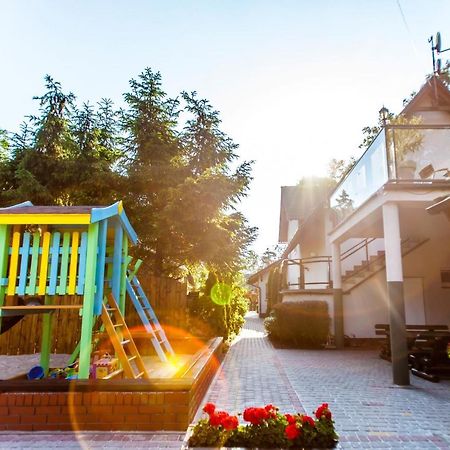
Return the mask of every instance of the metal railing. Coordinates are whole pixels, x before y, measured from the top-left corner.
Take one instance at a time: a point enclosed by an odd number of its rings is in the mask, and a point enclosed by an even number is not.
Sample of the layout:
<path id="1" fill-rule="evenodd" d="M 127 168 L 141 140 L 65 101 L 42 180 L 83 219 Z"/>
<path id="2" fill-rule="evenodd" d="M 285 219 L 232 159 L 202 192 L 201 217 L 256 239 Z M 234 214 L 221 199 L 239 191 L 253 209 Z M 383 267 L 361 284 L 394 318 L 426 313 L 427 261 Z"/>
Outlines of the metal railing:
<path id="1" fill-rule="evenodd" d="M 450 125 L 387 125 L 377 136 L 361 157 L 336 187 L 330 196 L 330 206 L 335 212 L 336 225 L 355 211 L 383 186 L 388 183 L 403 184 L 428 185 L 434 183 L 450 183 Z"/>
<path id="2" fill-rule="evenodd" d="M 282 261 L 282 273 L 286 274 L 285 278 L 284 278 L 282 287 L 285 289 L 289 289 L 294 286 L 301 290 L 313 288 L 315 286 L 326 286 L 320 289 L 332 289 L 331 270 L 331 256 L 313 256 L 315 257 L 310 257 L 298 259 L 286 259 Z M 324 270 L 318 272 L 325 272 L 325 279 L 315 279 L 309 276 L 307 278 L 306 274 L 311 271 L 310 265 L 320 265 L 324 266 Z M 297 283 L 288 282 L 288 272 L 287 268 L 290 266 L 299 266 L 299 275 Z M 315 281 L 311 281 L 312 278 Z"/>

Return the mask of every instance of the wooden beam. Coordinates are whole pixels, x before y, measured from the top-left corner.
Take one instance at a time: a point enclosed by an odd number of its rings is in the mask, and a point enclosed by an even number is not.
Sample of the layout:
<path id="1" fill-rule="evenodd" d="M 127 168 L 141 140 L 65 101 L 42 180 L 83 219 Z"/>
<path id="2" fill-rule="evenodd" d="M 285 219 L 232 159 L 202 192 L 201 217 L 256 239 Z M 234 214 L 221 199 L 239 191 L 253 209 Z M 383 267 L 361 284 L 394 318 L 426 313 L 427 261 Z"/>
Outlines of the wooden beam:
<path id="1" fill-rule="evenodd" d="M 6 224 L 10 225 L 19 224 L 90 224 L 90 214 L 12 214 L 0 214 L 0 224 Z"/>

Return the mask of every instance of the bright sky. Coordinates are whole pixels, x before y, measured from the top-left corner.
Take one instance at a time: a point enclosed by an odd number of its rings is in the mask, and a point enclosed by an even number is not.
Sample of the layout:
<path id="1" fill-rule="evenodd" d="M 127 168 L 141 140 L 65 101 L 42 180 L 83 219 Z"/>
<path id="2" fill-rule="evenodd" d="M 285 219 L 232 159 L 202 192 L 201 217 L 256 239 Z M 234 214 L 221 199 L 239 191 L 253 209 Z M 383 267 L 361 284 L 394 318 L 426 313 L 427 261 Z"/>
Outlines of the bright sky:
<path id="1" fill-rule="evenodd" d="M 444 47 L 450 47 L 450 2 L 446 0 L 276 0 L 188 0 L 170 1 L 134 0 L 81 0 L 66 2 L 55 0 L 0 0 L 0 128 L 16 131 L 24 116 L 35 112 L 36 106 L 31 97 L 43 93 L 43 76 L 48 73 L 63 84 L 63 88 L 76 94 L 80 102 L 108 97 L 120 104 L 130 78 L 135 77 L 147 66 L 162 73 L 164 89 L 173 97 L 182 90 L 196 90 L 221 112 L 224 130 L 239 144 L 241 158 L 255 160 L 251 193 L 241 207 L 252 225 L 260 227 L 260 234 L 254 249 L 261 251 L 277 242 L 280 186 L 295 184 L 305 175 L 325 175 L 330 158 L 347 158 L 351 155 L 359 156 L 358 146 L 362 139 L 361 128 L 376 123 L 378 110 L 384 104 L 395 112 L 400 112 L 403 99 L 422 85 L 426 74 L 431 72 L 431 54 L 427 40 L 439 30 L 442 34 Z"/>

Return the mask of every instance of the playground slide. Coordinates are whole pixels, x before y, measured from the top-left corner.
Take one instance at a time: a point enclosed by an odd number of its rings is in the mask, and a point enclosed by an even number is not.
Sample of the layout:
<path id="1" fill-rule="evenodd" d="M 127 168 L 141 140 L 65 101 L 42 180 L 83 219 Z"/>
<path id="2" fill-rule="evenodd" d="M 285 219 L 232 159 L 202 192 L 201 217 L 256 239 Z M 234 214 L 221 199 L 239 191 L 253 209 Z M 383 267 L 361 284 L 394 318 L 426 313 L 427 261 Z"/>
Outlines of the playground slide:
<path id="1" fill-rule="evenodd" d="M 17 323 L 25 316 L 22 315 L 18 315 L 20 316 L 3 317 L 1 318 L 0 323 L 0 335 L 4 333 L 14 326 Z"/>

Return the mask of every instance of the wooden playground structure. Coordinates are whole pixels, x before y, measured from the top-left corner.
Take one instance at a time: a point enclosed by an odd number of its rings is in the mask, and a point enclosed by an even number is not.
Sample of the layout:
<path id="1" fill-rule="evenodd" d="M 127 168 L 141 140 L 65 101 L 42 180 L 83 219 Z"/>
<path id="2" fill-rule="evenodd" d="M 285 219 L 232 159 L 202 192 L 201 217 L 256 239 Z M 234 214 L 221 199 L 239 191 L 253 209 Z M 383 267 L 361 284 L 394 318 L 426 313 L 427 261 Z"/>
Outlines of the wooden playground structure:
<path id="1" fill-rule="evenodd" d="M 83 206 L 35 206 L 28 202 L 0 209 L 0 333 L 4 332 L 27 314 L 43 314 L 42 337 L 40 364 L 48 374 L 52 331 L 52 312 L 57 310 L 78 309 L 82 318 L 80 339 L 69 360 L 68 365 L 78 360 L 78 379 L 89 379 L 92 356 L 96 341 L 93 335 L 99 329 L 107 332 L 119 363 L 118 369 L 107 375 L 106 379 L 122 376 L 131 379 L 147 379 L 149 375 L 124 318 L 127 297 L 136 310 L 149 339 L 161 361 L 166 362 L 174 352 L 136 275 L 142 261 L 133 259 L 129 254 L 129 247 L 137 243 L 137 236 L 126 215 L 121 202 L 105 207 Z M 80 304 L 68 304 L 63 302 L 64 296 L 76 296 L 83 299 Z"/>

